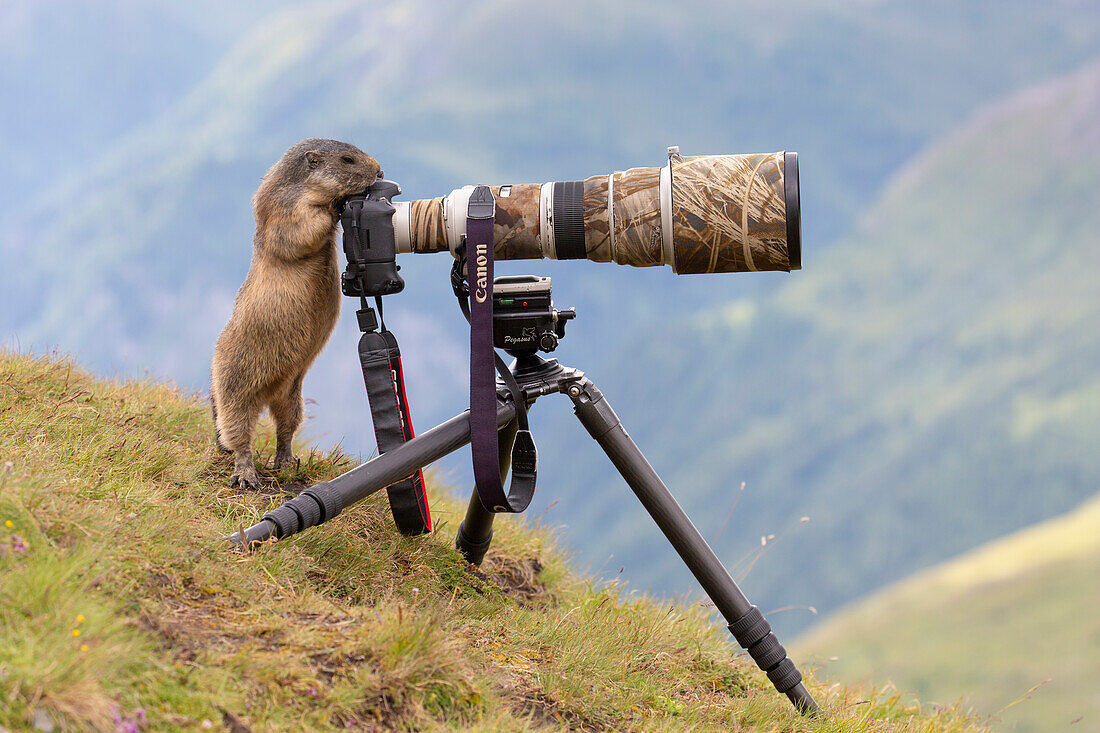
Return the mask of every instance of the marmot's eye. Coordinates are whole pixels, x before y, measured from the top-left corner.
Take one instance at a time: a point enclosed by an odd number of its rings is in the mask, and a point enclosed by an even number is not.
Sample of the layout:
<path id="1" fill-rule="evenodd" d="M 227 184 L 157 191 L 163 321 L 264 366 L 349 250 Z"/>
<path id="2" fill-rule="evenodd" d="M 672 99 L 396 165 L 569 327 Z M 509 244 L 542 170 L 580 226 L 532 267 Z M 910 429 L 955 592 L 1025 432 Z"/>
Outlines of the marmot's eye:
<path id="1" fill-rule="evenodd" d="M 348 164 L 352 164 L 356 161 L 350 156 L 346 156 L 346 155 L 341 158 L 344 163 Z"/>

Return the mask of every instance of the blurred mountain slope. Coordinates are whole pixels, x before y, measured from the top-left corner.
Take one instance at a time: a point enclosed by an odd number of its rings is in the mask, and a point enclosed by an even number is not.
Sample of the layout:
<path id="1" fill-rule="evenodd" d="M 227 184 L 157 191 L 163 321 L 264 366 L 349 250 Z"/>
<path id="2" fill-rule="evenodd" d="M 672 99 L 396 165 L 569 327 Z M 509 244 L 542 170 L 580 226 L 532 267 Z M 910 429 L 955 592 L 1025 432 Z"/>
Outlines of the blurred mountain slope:
<path id="1" fill-rule="evenodd" d="M 801 655 L 816 655 L 822 674 L 839 681 L 889 677 L 901 689 L 913 691 L 923 703 L 956 703 L 960 698 L 983 714 L 994 714 L 1011 705 L 995 718 L 1017 732 L 1061 729 L 1077 721 L 1086 731 L 1098 727 L 1100 705 L 1094 693 L 1100 679 L 1100 583 L 1100 499 L 1095 498 L 1070 513 L 1002 538 L 891 586 L 865 600 L 847 606 L 794 643 Z M 1013 705 L 1035 685 L 1042 685 L 1029 698 Z"/>

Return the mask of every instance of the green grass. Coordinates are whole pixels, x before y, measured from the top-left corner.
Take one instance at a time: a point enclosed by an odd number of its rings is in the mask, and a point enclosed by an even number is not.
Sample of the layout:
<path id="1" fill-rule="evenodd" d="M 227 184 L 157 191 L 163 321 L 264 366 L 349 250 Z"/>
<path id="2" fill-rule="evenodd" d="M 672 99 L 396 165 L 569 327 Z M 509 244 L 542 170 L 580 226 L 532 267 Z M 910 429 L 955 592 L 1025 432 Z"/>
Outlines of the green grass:
<path id="1" fill-rule="evenodd" d="M 1100 496 L 1075 511 L 1003 538 L 947 563 L 920 573 L 834 615 L 795 644 L 807 656 L 820 658 L 824 675 L 851 683 L 869 677 L 890 678 L 905 689 L 915 690 L 924 700 L 965 701 L 1015 731 L 1061 730 L 1075 722 L 1085 731 L 1100 727 L 1100 613 Z"/>
<path id="2" fill-rule="evenodd" d="M 0 352 L 0 731 L 30 730 L 36 721 L 66 730 L 198 730 L 216 728 L 269 731 L 352 729 L 598 730 L 939 731 L 982 730 L 982 723 L 953 708 L 921 709 L 890 688 L 852 688 L 807 681 L 827 712 L 823 719 L 803 719 L 727 641 L 724 629 L 698 605 L 667 604 L 576 576 L 554 546 L 551 532 L 509 517 L 501 522 L 482 574 L 463 563 L 451 544 L 462 503 L 435 488 L 431 498 L 438 531 L 412 540 L 396 533 L 384 497 L 376 496 L 325 525 L 245 555 L 221 539 L 282 500 L 285 490 L 338 474 L 352 463 L 338 451 L 324 455 L 301 446 L 299 468 L 269 475 L 267 491 L 247 494 L 227 487 L 230 462 L 213 449 L 208 409 L 200 400 L 164 384 L 98 381 L 64 358 Z M 270 461 L 273 437 L 265 426 L 257 460 Z"/>

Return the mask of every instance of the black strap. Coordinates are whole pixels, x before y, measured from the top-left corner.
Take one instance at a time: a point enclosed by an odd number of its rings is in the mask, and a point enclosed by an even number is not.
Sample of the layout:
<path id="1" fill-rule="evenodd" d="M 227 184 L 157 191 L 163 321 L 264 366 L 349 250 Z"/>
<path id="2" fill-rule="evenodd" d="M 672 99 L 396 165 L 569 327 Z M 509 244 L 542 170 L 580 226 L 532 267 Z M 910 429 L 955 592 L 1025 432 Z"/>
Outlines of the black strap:
<path id="1" fill-rule="evenodd" d="M 359 343 L 359 355 L 373 421 L 379 455 L 414 438 L 405 390 L 399 347 L 395 335 L 385 329 L 383 320 L 380 332 L 365 328 Z M 415 473 L 389 486 L 387 491 L 394 519 L 400 531 L 407 536 L 417 535 L 432 531 L 431 518 L 421 469 L 417 469 Z M 373 313 L 366 319 L 362 312 L 371 310 L 365 305 L 359 316 L 361 326 L 371 324 Z M 382 311 L 381 298 L 376 298 L 380 320 Z"/>
<path id="2" fill-rule="evenodd" d="M 491 512 L 522 512 L 527 508 L 535 491 L 537 464 L 537 451 L 528 425 L 524 392 L 494 349 L 493 334 L 494 221 L 495 201 L 488 187 L 479 185 L 469 199 L 466 227 L 467 280 L 470 300 L 460 297 L 460 305 L 471 326 L 470 410 L 471 444 L 475 484 L 482 505 Z M 505 495 L 500 474 L 497 416 L 497 372 L 501 376 L 516 406 L 518 428 L 511 458 L 512 475 L 509 490 Z"/>

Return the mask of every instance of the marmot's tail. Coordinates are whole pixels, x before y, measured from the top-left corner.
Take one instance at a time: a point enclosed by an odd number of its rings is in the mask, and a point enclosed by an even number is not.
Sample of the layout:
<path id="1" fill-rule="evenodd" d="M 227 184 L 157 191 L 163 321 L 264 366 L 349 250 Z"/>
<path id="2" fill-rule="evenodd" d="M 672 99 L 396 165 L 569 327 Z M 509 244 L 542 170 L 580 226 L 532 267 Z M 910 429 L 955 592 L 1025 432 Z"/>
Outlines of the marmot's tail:
<path id="1" fill-rule="evenodd" d="M 217 426 L 217 407 L 211 389 L 211 395 L 210 399 L 211 409 L 214 426 L 214 434 L 216 447 L 223 453 L 231 453 L 232 451 L 224 446 L 221 441 Z"/>

